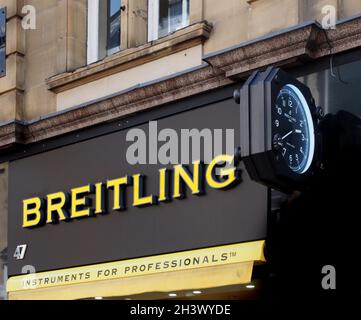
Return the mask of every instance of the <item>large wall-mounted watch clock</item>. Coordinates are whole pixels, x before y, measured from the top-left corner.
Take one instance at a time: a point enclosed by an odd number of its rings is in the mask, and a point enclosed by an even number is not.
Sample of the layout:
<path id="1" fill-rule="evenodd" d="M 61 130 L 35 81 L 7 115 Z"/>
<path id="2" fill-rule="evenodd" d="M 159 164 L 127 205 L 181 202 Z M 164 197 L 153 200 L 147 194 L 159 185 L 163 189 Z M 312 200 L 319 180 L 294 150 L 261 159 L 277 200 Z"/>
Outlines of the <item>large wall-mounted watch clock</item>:
<path id="1" fill-rule="evenodd" d="M 317 128 L 317 122 L 321 112 L 315 105 L 310 89 L 290 75 L 277 68 L 270 67 L 264 72 L 257 71 L 252 74 L 240 91 L 235 91 L 235 100 L 240 103 L 241 119 L 241 156 L 252 179 L 284 192 L 302 189 L 319 164 L 319 150 L 320 140 Z"/>

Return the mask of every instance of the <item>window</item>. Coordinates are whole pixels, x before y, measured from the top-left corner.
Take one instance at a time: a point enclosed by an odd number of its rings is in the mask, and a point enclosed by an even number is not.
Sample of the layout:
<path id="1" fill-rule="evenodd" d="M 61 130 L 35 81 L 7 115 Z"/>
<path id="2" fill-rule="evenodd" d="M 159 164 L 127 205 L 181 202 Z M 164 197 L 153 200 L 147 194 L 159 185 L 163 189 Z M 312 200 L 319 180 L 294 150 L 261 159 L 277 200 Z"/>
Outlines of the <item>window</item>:
<path id="1" fill-rule="evenodd" d="M 88 39 L 87 58 L 88 64 L 95 62 L 104 58 L 105 56 L 110 55 L 120 50 L 121 28 L 120 20 L 121 18 L 121 0 L 88 0 Z"/>
<path id="2" fill-rule="evenodd" d="M 6 23 L 6 10 L 7 9 L 4 8 L 0 9 L 0 77 L 1 77 L 5 76 L 6 72 Z"/>
<path id="3" fill-rule="evenodd" d="M 107 32 L 107 48 L 108 54 L 111 54 L 115 52 L 120 50 L 120 14 L 121 0 L 108 0 L 108 10 L 107 21 L 108 25 Z"/>
<path id="4" fill-rule="evenodd" d="M 149 6 L 148 11 L 149 11 L 148 34 L 148 41 L 152 41 L 165 36 L 170 33 L 185 27 L 189 24 L 189 0 L 149 0 Z"/>

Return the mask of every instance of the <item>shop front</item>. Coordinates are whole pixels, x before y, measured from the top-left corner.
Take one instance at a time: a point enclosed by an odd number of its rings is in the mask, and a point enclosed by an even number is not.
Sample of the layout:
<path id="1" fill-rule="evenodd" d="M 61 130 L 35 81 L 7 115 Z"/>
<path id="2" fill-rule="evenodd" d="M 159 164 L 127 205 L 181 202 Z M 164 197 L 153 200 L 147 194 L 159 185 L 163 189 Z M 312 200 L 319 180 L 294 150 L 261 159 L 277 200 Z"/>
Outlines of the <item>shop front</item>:
<path id="1" fill-rule="evenodd" d="M 317 134 L 319 127 L 316 104 L 322 105 L 326 114 L 346 110 L 359 117 L 357 94 L 360 80 L 360 50 L 355 50 L 326 59 L 288 69 L 287 89 L 291 80 L 302 91 L 295 95 L 289 89 L 288 107 L 305 96 L 304 111 L 311 110 L 313 120 L 307 121 L 307 111 L 299 121 L 290 111 L 277 114 L 285 89 L 273 68 L 254 73 L 244 85 L 240 82 L 156 107 L 72 132 L 30 144 L 16 147 L 2 157 L 0 161 L 9 163 L 8 293 L 10 299 L 232 299 L 260 299 L 267 289 L 273 269 L 288 283 L 294 269 L 301 270 L 305 280 L 311 275 L 315 293 L 319 288 L 320 269 L 335 255 L 319 247 L 333 237 L 323 226 L 332 213 L 344 210 L 324 201 L 304 207 L 296 205 L 289 217 L 280 239 L 274 230 L 279 228 L 280 205 L 285 199 L 284 194 L 274 192 L 273 187 L 281 189 L 293 180 L 273 180 L 274 175 L 269 175 L 273 160 L 283 162 L 282 170 L 293 171 L 292 177 L 317 170 L 323 170 L 322 165 L 333 159 L 325 151 L 328 146 Z M 352 177 L 345 183 L 342 175 L 338 178 L 346 191 L 342 199 L 349 199 L 349 194 L 357 193 Z M 292 157 L 283 156 L 293 150 L 300 140 L 298 158 L 307 150 L 303 167 L 300 161 L 296 167 Z M 317 191 L 326 199 L 336 189 L 324 182 Z M 340 223 L 335 213 L 329 225 L 336 231 Z M 281 88 L 267 91 L 267 78 Z M 321 261 L 305 273 L 310 258 Z M 234 90 L 241 92 L 240 105 L 234 101 Z M 304 190 L 310 187 L 309 176 L 305 174 Z M 306 121 L 314 125 L 313 129 L 304 130 Z M 281 142 L 296 136 L 300 139 L 286 142 L 287 148 Z M 270 99 L 258 99 L 274 91 Z M 340 193 L 332 197 L 338 206 Z M 311 237 L 304 236 L 312 229 Z M 346 261 L 342 252 L 340 261 Z M 289 191 L 298 190 L 292 185 Z M 314 143 L 309 139 L 314 133 Z M 256 156 L 251 151 L 258 150 Z"/>
<path id="2" fill-rule="evenodd" d="M 91 6 L 85 1 L 40 2 L 36 5 L 39 30 L 20 31 L 21 1 L 0 1 L 2 6 L 7 6 L 2 51 L 6 69 L 1 80 L 0 147 L 0 299 L 251 299 L 277 300 L 283 303 L 296 295 L 301 302 L 307 296 L 351 291 L 341 283 L 354 285 L 360 269 L 354 262 L 359 250 L 359 179 L 360 148 L 361 18 L 357 14 L 361 7 L 350 5 L 351 1 L 338 2 L 337 9 L 344 19 L 336 22 L 335 28 L 326 29 L 314 19 L 320 20 L 321 4 L 309 6 L 282 0 L 270 5 L 264 0 L 231 2 L 221 10 L 206 1 L 182 1 L 182 27 L 147 33 L 158 28 L 158 1 L 127 1 L 120 8 L 120 1 L 109 1 L 119 9 L 112 13 L 95 0 Z M 322 285 L 324 267 L 337 270 L 337 291 Z M 115 30 L 106 51 L 105 30 L 118 18 Z M 264 19 L 266 13 L 271 16 L 293 13 L 287 19 Z M 66 23 L 48 24 L 57 18 Z"/>
<path id="3" fill-rule="evenodd" d="M 40 145 L 34 144 L 14 154 L 9 166 L 9 277 L 7 288 L 10 299 L 116 299 L 221 298 L 240 298 L 251 299 L 257 289 L 260 271 L 266 265 L 265 250 L 269 205 L 269 192 L 266 187 L 251 180 L 245 167 L 233 150 L 240 145 L 240 110 L 232 97 L 235 85 L 224 89 L 174 103 L 115 122 L 111 122 L 54 139 Z"/>

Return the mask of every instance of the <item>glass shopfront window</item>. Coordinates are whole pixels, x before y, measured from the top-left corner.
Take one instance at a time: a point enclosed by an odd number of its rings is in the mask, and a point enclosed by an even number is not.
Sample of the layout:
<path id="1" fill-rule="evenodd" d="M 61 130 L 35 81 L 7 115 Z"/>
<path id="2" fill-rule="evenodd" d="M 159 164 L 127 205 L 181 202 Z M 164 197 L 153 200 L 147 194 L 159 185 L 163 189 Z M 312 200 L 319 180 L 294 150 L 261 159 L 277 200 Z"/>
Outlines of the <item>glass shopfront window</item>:
<path id="1" fill-rule="evenodd" d="M 321 71 L 313 72 L 299 78 L 299 80 L 309 86 L 317 104 L 324 108 L 325 113 L 336 113 L 340 110 L 345 110 L 361 117 L 361 60 L 349 62 L 337 65 L 336 61 L 328 60 L 325 69 Z"/>
<path id="2" fill-rule="evenodd" d="M 8 180 L 8 174 L 7 165 L 0 164 L 0 300 L 4 300 L 7 296 L 6 292 L 7 270 L 7 258 L 8 254 L 7 249 L 7 217 L 8 213 L 7 208 L 8 199 L 7 201 L 8 194 L 7 190 Z"/>

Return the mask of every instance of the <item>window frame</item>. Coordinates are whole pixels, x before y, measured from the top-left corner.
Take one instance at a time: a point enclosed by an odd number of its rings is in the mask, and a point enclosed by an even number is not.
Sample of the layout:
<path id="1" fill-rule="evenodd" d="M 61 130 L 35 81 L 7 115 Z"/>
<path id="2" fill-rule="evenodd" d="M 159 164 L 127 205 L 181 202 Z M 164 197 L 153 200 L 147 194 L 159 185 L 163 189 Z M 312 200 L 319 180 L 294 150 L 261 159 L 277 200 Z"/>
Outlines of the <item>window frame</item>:
<path id="1" fill-rule="evenodd" d="M 87 60 L 87 65 L 98 61 L 99 55 L 99 0 L 88 0 L 87 3 Z"/>
<path id="2" fill-rule="evenodd" d="M 108 50 L 108 42 L 109 20 L 108 22 L 109 14 L 108 1 L 100 0 L 87 0 L 87 63 L 88 65 L 96 62 L 121 50 L 122 40 L 122 36 L 120 33 L 119 46 Z M 120 19 L 123 18 L 120 9 Z M 122 22 L 120 20 L 120 27 Z M 122 6 L 122 1 L 120 3 Z M 122 28 L 121 31 L 122 34 Z"/>

